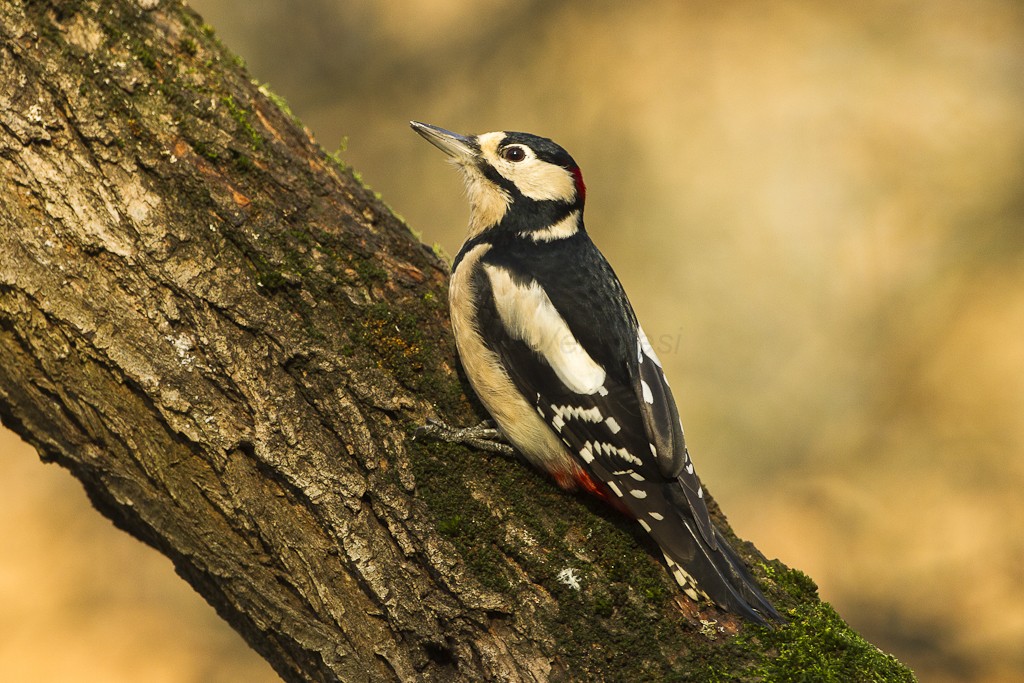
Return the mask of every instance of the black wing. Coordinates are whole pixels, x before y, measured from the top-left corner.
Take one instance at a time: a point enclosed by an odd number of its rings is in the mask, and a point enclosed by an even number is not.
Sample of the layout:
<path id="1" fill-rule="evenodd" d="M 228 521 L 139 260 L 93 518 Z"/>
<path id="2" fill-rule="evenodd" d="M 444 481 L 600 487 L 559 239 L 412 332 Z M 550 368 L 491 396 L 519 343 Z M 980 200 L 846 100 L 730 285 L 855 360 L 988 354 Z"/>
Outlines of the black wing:
<path id="1" fill-rule="evenodd" d="M 587 473 L 603 483 L 660 545 L 678 581 L 694 598 L 696 591 L 737 612 L 759 621 L 764 619 L 754 610 L 777 616 L 710 521 L 700 482 L 686 449 L 678 412 L 656 355 L 637 324 L 635 315 L 613 271 L 584 232 L 571 239 L 549 244 L 550 255 L 540 258 L 534 244 L 529 258 L 518 258 L 514 249 L 503 249 L 500 256 L 487 258 L 477 286 L 483 304 L 478 317 L 481 334 L 498 355 L 519 391 L 530 400 Z M 591 368 L 581 354 L 605 371 L 603 381 L 591 391 L 581 391 L 573 372 L 592 380 Z M 527 322 L 541 334 L 534 338 L 521 331 Z M 506 284 L 493 290 L 495 272 Z M 575 264 L 573 272 L 565 272 L 564 263 Z M 515 319 L 530 314 L 530 321 Z"/>

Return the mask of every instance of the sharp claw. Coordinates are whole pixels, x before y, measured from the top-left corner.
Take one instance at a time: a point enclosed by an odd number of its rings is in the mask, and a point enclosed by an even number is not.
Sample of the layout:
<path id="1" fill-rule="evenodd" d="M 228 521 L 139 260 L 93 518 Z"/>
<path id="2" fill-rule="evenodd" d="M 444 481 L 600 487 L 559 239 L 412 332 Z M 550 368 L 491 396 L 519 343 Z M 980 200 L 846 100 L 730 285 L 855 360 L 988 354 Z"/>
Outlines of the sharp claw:
<path id="1" fill-rule="evenodd" d="M 418 437 L 435 435 L 437 433 L 439 425 L 434 419 L 427 419 L 426 423 L 417 427 L 414 431 L 413 436 L 414 441 Z"/>

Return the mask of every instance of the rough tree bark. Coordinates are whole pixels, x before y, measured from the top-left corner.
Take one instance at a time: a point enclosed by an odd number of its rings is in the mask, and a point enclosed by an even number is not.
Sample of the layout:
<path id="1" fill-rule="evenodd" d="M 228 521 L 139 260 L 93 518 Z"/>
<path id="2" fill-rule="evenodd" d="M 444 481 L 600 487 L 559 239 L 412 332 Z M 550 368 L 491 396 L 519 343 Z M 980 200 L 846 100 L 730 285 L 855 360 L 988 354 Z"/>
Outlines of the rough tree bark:
<path id="1" fill-rule="evenodd" d="M 415 427 L 431 415 L 466 424 L 480 417 L 457 373 L 445 312 L 446 267 L 343 166 L 325 154 L 275 97 L 255 84 L 195 14 L 178 2 L 6 2 L 0 12 L 0 418 L 50 460 L 79 478 L 97 509 L 123 529 L 170 557 L 181 575 L 289 681 L 789 680 L 910 680 L 909 671 L 853 634 L 817 596 L 811 580 L 738 544 L 768 593 L 792 621 L 778 630 L 751 627 L 682 598 L 650 546 L 625 522 L 555 487 L 518 463 L 411 438 Z"/>

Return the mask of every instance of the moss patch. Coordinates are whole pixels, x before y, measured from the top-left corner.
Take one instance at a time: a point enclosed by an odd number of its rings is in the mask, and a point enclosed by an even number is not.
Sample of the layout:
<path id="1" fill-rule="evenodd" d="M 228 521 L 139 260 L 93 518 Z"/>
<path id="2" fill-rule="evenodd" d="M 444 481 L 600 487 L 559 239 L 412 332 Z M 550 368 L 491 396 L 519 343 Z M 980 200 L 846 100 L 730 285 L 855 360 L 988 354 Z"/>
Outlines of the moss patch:
<path id="1" fill-rule="evenodd" d="M 767 573 L 765 583 L 784 592 L 776 604 L 791 602 L 793 606 L 783 611 L 788 623 L 775 628 L 748 625 L 738 636 L 729 639 L 716 657 L 708 660 L 699 667 L 700 675 L 696 680 L 717 681 L 769 681 L 783 683 L 911 683 L 916 680 L 912 672 L 892 656 L 881 651 L 850 628 L 828 603 L 819 600 L 813 581 L 802 572 L 787 568 L 779 562 L 769 562 L 760 567 Z"/>
<path id="2" fill-rule="evenodd" d="M 361 346 L 368 347 L 374 350 L 382 365 L 392 371 L 396 378 L 405 385 L 415 388 L 424 369 L 425 363 L 424 345 L 428 343 L 424 338 L 418 317 L 408 308 L 399 309 L 382 303 L 372 305 L 365 310 L 365 315 L 360 324 L 356 337 Z"/>
<path id="3" fill-rule="evenodd" d="M 417 495 L 428 503 L 440 534 L 453 545 L 476 580 L 483 586 L 501 592 L 508 592 L 511 582 L 506 557 L 498 550 L 503 535 L 497 522 L 484 505 L 472 496 L 464 479 L 456 474 L 462 467 L 470 466 L 466 449 L 442 443 L 411 439 L 414 435 L 410 429 L 411 456 L 410 460 L 417 483 Z"/>
<path id="4" fill-rule="evenodd" d="M 915 680 L 912 672 L 893 657 L 884 653 L 857 634 L 844 622 L 829 604 L 822 602 L 808 603 L 795 611 L 794 618 L 785 628 L 760 635 L 760 641 L 777 651 L 777 656 L 765 658 L 755 671 L 765 679 L 782 683 L 843 683 L 851 681 L 875 681 L 882 683 L 911 682 Z"/>
<path id="5" fill-rule="evenodd" d="M 232 95 L 223 96 L 221 101 L 227 109 L 231 117 L 237 125 L 238 129 L 249 142 L 254 149 L 259 149 L 263 147 L 264 143 L 264 138 L 251 123 L 249 112 L 238 104 Z"/>
<path id="6" fill-rule="evenodd" d="M 441 532 L 461 555 L 468 570 L 481 584 L 499 590 L 515 594 L 519 573 L 509 574 L 509 561 L 515 562 L 528 577 L 555 597 L 554 610 L 540 613 L 549 633 L 558 638 L 552 655 L 567 669 L 572 680 L 643 681 L 737 681 L 910 683 L 916 679 L 907 668 L 857 635 L 828 604 L 820 602 L 812 579 L 773 560 L 752 567 L 761 585 L 788 621 L 777 628 L 744 623 L 739 634 L 731 637 L 684 617 L 675 603 L 685 599 L 640 532 L 636 533 L 629 522 L 584 499 L 558 490 L 552 482 L 522 464 L 500 457 L 445 444 L 415 441 L 411 458 L 420 498 L 429 506 Z M 495 495 L 501 518 L 471 494 L 466 474 L 493 485 L 492 492 L 516 491 L 516 495 Z M 572 568 L 579 589 L 559 581 L 559 572 Z M 533 543 L 520 542 L 525 533 Z"/>

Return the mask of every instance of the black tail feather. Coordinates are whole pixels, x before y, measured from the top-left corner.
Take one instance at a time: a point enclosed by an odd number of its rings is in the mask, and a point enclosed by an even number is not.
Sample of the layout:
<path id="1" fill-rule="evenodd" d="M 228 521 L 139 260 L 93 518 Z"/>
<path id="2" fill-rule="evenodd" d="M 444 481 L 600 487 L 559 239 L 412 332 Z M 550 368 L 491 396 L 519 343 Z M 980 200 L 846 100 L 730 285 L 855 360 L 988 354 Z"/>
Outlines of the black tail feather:
<path id="1" fill-rule="evenodd" d="M 785 622 L 784 618 L 765 597 L 743 562 L 717 529 L 719 549 L 728 562 L 729 570 L 732 580 L 733 586 L 738 589 L 740 596 L 760 614 L 776 622 Z"/>
<path id="2" fill-rule="evenodd" d="M 712 549 L 689 520 L 683 519 L 681 526 L 689 533 L 690 539 L 677 539 L 655 538 L 663 550 L 667 563 L 677 581 L 690 597 L 705 596 L 725 609 L 760 624 L 785 621 L 763 594 L 742 561 L 716 528 L 718 549 Z"/>

